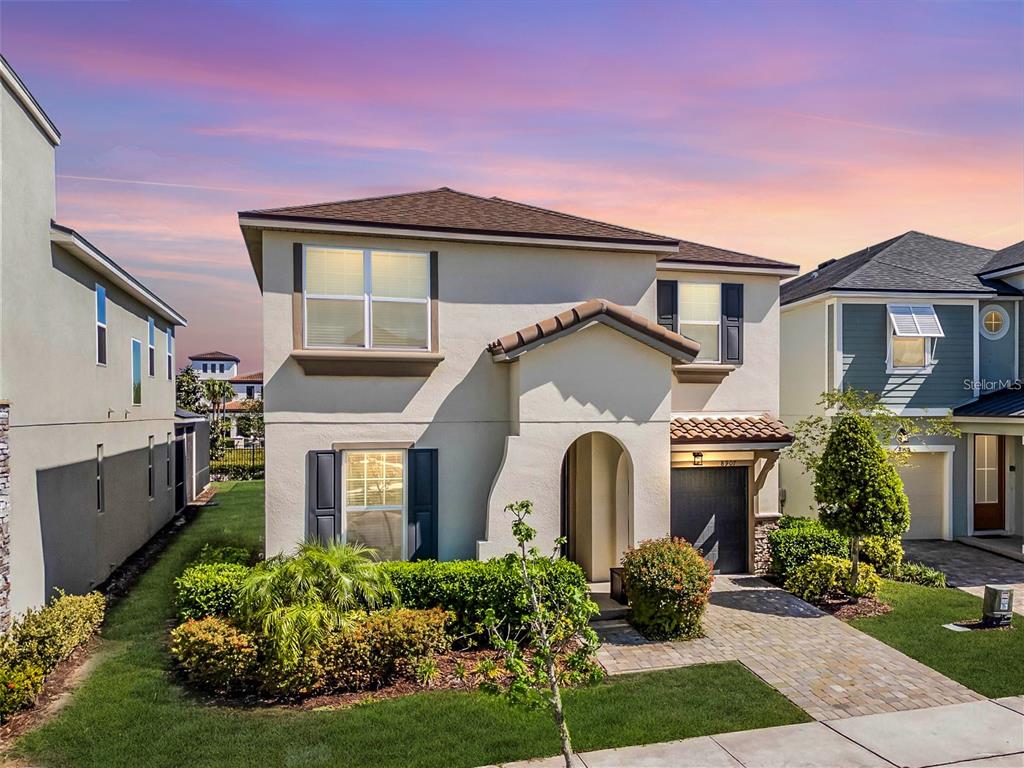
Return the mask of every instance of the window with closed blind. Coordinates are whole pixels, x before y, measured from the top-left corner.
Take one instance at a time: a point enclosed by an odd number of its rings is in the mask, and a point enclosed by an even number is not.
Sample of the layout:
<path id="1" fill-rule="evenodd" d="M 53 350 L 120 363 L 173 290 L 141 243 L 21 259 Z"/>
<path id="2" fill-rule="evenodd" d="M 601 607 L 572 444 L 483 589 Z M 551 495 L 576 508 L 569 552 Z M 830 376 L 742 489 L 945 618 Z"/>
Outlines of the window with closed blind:
<path id="1" fill-rule="evenodd" d="M 303 311 L 304 345 L 308 348 L 347 348 L 409 350 L 428 350 L 430 346 L 430 255 L 424 252 L 330 247 L 306 245 L 303 250 Z"/>
<path id="2" fill-rule="evenodd" d="M 344 491 L 343 520 L 344 540 L 349 543 L 357 543 L 374 548 L 381 560 L 398 560 L 404 558 L 406 489 L 405 484 L 405 450 L 374 450 L 370 451 L 344 451 L 343 474 Z"/>

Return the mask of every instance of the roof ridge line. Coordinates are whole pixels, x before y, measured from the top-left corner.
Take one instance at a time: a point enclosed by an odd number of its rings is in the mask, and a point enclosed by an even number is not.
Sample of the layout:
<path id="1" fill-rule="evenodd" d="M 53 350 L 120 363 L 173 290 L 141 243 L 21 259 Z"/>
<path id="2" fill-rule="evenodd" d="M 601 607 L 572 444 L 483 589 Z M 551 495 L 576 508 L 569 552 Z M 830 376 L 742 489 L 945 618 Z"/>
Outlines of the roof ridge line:
<path id="1" fill-rule="evenodd" d="M 255 213 L 276 212 L 312 208 L 323 206 L 374 201 L 441 191 L 448 191 L 465 195 L 469 194 L 447 187 L 440 187 L 428 189 L 416 190 L 380 195 L 375 195 L 358 198 L 335 200 L 288 206 L 254 209 L 238 213 Z"/>
<path id="2" fill-rule="evenodd" d="M 634 234 L 638 233 L 650 237 L 678 242 L 678 238 L 662 235 L 645 230 L 629 228 L 592 218 L 567 213 L 553 209 L 507 199 L 496 196 L 486 199 L 559 216 L 563 218 L 577 220 L 612 228 L 624 233 Z"/>
<path id="3" fill-rule="evenodd" d="M 910 230 L 904 235 L 915 234 L 929 238 L 977 249 L 980 250 L 986 251 L 992 254 L 997 253 L 999 249 L 990 249 L 970 243 L 940 236 L 934 235 L 917 230 Z"/>

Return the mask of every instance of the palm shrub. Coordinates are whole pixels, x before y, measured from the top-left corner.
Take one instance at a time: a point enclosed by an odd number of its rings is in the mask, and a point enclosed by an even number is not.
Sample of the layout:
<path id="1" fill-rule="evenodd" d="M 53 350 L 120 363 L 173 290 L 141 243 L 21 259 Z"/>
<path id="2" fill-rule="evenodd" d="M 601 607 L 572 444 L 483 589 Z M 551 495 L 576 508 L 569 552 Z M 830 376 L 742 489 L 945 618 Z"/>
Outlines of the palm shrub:
<path id="1" fill-rule="evenodd" d="M 624 582 L 630 605 L 630 620 L 644 636 L 653 639 L 694 638 L 701 634 L 701 620 L 706 607 L 713 580 L 711 567 L 693 546 L 681 538 L 663 537 L 642 542 L 625 553 L 622 560 Z"/>
<path id="2" fill-rule="evenodd" d="M 838 417 L 815 471 L 814 493 L 819 506 L 819 518 L 823 524 L 847 537 L 850 543 L 850 588 L 855 593 L 857 588 L 861 542 L 867 536 L 898 537 L 908 529 L 910 520 L 909 507 L 901 479 L 882 446 L 869 420 L 860 414 L 847 412 Z"/>
<path id="3" fill-rule="evenodd" d="M 256 565 L 245 579 L 237 595 L 236 614 L 244 627 L 264 635 L 278 660 L 286 665 L 299 659 L 304 650 L 321 646 L 331 633 L 350 624 L 350 613 L 363 607 L 374 609 L 392 601 L 394 593 L 386 574 L 377 562 L 375 550 L 356 544 L 308 542 L 301 545 L 294 556 L 277 556 Z"/>

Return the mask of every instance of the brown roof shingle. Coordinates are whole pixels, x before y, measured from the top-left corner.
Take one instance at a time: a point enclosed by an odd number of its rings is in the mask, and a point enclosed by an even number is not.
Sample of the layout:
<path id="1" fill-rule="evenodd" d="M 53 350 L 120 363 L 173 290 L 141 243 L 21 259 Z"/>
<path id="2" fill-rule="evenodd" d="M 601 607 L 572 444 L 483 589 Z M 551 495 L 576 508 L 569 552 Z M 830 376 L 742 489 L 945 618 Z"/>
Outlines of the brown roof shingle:
<path id="1" fill-rule="evenodd" d="M 660 260 L 661 262 L 676 263 L 694 263 L 714 265 L 747 266 L 769 269 L 778 269 L 784 271 L 799 270 L 799 265 L 779 261 L 762 257 L 687 241 L 679 241 L 679 252 Z"/>
<path id="2" fill-rule="evenodd" d="M 698 416 L 673 419 L 669 426 L 672 445 L 703 444 L 759 443 L 790 443 L 794 438 L 794 433 L 781 421 L 766 413 L 756 416 L 740 416 L 732 417 Z"/>
<path id="3" fill-rule="evenodd" d="M 239 212 L 240 217 L 357 224 L 424 230 L 611 242 L 627 244 L 676 247 L 677 239 L 597 221 L 556 211 L 494 197 L 487 198 L 443 187 L 438 189 L 359 199 Z"/>
<path id="4" fill-rule="evenodd" d="M 230 379 L 230 382 L 234 384 L 263 383 L 263 372 L 261 371 L 240 375 Z"/>
<path id="5" fill-rule="evenodd" d="M 689 362 L 698 354 L 700 347 L 698 342 L 668 330 L 633 311 L 604 299 L 590 299 L 567 310 L 492 341 L 487 348 L 495 356 L 513 352 L 542 339 L 572 328 L 584 325 L 589 321 L 604 316 L 614 320 L 652 341 L 671 349 L 677 358 Z"/>

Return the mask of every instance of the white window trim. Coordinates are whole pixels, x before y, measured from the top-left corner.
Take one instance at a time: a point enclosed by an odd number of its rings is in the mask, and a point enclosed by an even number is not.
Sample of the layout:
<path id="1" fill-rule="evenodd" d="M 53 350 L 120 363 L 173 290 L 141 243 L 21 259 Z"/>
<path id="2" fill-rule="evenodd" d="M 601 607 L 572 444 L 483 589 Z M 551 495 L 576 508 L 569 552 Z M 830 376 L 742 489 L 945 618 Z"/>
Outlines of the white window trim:
<path id="1" fill-rule="evenodd" d="M 148 497 L 150 501 L 155 500 L 156 487 L 155 464 L 155 435 L 150 435 L 148 441 L 148 489 L 149 493 Z"/>
<path id="2" fill-rule="evenodd" d="M 358 248 L 335 244 L 321 245 L 314 243 L 303 244 L 302 259 L 302 279 L 303 347 L 309 349 L 381 349 L 391 351 L 430 351 L 432 332 L 432 309 L 431 258 L 429 252 L 408 249 Z M 347 301 L 363 301 L 364 340 L 362 345 L 311 345 L 308 341 L 307 299 Z M 307 292 L 307 251 L 310 247 L 337 250 L 361 251 L 363 255 L 363 293 L 359 295 L 337 294 L 317 294 Z M 427 296 L 423 299 L 383 297 L 374 297 L 372 293 L 372 255 L 373 251 L 414 254 L 424 257 L 426 274 Z M 374 301 L 381 302 L 413 304 L 422 304 L 426 306 L 427 319 L 426 326 L 426 345 L 421 347 L 374 347 L 372 343 L 372 305 Z"/>
<path id="3" fill-rule="evenodd" d="M 715 358 L 695 359 L 693 364 L 712 365 L 718 365 L 722 363 L 721 356 L 722 338 L 721 315 L 722 311 L 721 304 L 721 281 L 678 280 L 677 285 L 677 326 L 676 331 L 681 335 L 685 336 L 681 329 L 685 325 L 715 326 L 718 330 L 717 335 L 716 353 Z M 683 303 L 682 298 L 682 289 L 684 284 L 695 285 L 717 285 L 719 290 L 719 319 L 714 321 L 703 320 L 703 321 L 690 320 L 682 321 L 680 309 Z"/>
<path id="4" fill-rule="evenodd" d="M 935 339 L 930 337 L 915 337 L 906 336 L 902 338 L 924 338 L 925 354 L 926 365 L 915 367 L 897 367 L 893 365 L 893 357 L 892 342 L 894 331 L 891 321 L 887 315 L 887 341 L 886 364 L 886 373 L 898 375 L 926 375 L 932 372 L 937 361 L 934 355 L 934 349 Z"/>
<path id="5" fill-rule="evenodd" d="M 408 538 L 407 534 L 408 522 L 409 493 L 408 472 L 408 450 L 401 450 L 403 466 L 403 498 L 401 508 L 402 517 L 401 526 L 401 561 L 408 560 Z M 347 488 L 348 458 L 351 453 L 358 453 L 375 452 L 375 449 L 353 449 L 342 450 L 341 507 L 341 541 L 347 544 L 347 516 L 349 507 L 347 503 Z M 353 506 L 353 511 L 379 511 L 394 510 L 396 505 Z M 383 449 L 383 451 L 391 451 L 396 449 Z"/>
<path id="6" fill-rule="evenodd" d="M 166 483 L 167 489 L 173 488 L 174 480 L 174 476 L 172 464 L 173 452 L 172 454 L 173 444 L 173 432 L 166 432 L 166 447 L 167 453 L 165 458 L 166 474 Z"/>
<path id="7" fill-rule="evenodd" d="M 166 348 L 167 380 L 172 382 L 174 379 L 173 349 L 174 344 L 173 327 L 169 326 L 165 331 Z"/>
<path id="8" fill-rule="evenodd" d="M 103 290 L 104 314 L 106 314 L 107 296 L 106 287 L 96 282 L 95 287 L 96 291 L 94 307 L 96 326 L 94 330 L 94 340 L 95 352 L 94 359 L 97 366 L 103 367 L 107 367 L 107 362 L 99 362 L 99 339 L 98 328 L 102 327 L 106 332 L 104 335 L 107 357 L 109 358 L 109 333 L 107 321 L 101 322 L 99 318 L 99 291 Z"/>
<path id="9" fill-rule="evenodd" d="M 141 387 L 143 377 L 142 374 L 142 352 L 143 346 L 141 340 L 133 338 L 130 341 L 129 367 L 130 381 L 130 401 L 133 407 L 141 407 L 142 403 L 142 398 Z M 140 350 L 140 400 L 137 404 L 134 400 L 134 348 L 137 343 Z"/>
<path id="10" fill-rule="evenodd" d="M 1008 311 L 1002 306 L 993 304 L 989 304 L 982 307 L 980 311 L 980 319 L 979 330 L 983 338 L 992 341 L 996 341 L 1001 339 L 1008 333 L 1010 325 L 1010 320 Z M 1002 328 L 997 333 L 992 333 L 986 329 L 984 323 L 985 317 L 991 312 L 996 312 L 1001 316 L 1003 323 Z"/>

